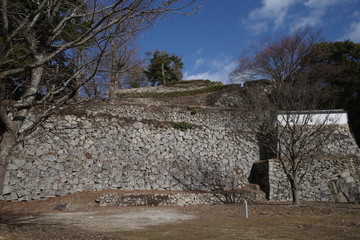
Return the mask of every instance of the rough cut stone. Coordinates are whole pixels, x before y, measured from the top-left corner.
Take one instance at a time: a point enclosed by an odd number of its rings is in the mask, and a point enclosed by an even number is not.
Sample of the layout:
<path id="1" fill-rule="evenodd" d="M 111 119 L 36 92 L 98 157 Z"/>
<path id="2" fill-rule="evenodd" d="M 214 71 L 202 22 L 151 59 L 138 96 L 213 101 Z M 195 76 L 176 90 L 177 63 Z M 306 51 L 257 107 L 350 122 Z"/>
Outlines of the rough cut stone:
<path id="1" fill-rule="evenodd" d="M 140 122 L 135 122 L 133 126 L 135 129 L 142 129 L 143 128 L 143 124 Z"/>
<path id="2" fill-rule="evenodd" d="M 171 106 L 161 106 L 161 110 L 149 106 L 124 104 L 120 106 L 104 105 L 96 110 L 88 109 L 84 116 L 66 115 L 56 115 L 51 117 L 47 123 L 59 126 L 55 136 L 38 133 L 37 137 L 25 142 L 25 148 L 16 149 L 17 157 L 10 160 L 5 185 L 7 194 L 4 195 L 6 200 L 29 199 L 38 199 L 80 191 L 113 188 L 134 190 L 149 189 L 163 189 L 176 190 L 210 188 L 210 183 L 217 181 L 210 176 L 221 176 L 220 181 L 227 189 L 247 184 L 253 163 L 259 159 L 259 149 L 256 143 L 242 136 L 238 130 L 244 129 L 240 119 L 236 117 L 237 111 L 218 109 L 200 109 L 193 117 L 186 108 Z M 350 173 L 343 178 L 349 190 L 355 192 L 359 180 L 354 173 L 353 160 L 344 159 L 342 165 L 315 164 L 310 175 L 312 179 L 305 179 L 304 186 L 312 191 L 303 191 L 302 198 L 312 200 L 304 192 L 310 193 L 318 199 L 333 199 L 328 182 L 323 176 L 315 173 L 324 173 L 323 168 L 332 175 L 341 176 L 342 171 L 349 169 Z M 269 176 L 273 193 L 276 199 L 289 199 L 287 180 L 283 181 L 279 168 L 268 166 L 273 176 Z M 342 154 L 348 152 L 348 146 L 355 155 L 359 152 L 350 135 L 344 135 L 346 139 L 341 144 L 335 143 L 327 150 L 333 154 Z M 169 126 L 170 121 L 188 122 L 194 125 L 193 129 L 181 131 Z M 348 131 L 340 128 L 341 133 Z M 184 198 L 183 201 L 193 201 Z M 19 193 L 20 197 L 12 193 Z"/>

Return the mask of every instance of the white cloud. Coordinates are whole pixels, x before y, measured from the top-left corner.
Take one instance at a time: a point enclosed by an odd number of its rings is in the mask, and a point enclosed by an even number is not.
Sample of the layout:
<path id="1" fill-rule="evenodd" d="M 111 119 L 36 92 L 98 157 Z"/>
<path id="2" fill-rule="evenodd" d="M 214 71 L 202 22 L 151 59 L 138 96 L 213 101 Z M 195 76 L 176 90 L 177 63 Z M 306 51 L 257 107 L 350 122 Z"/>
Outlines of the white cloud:
<path id="1" fill-rule="evenodd" d="M 210 67 L 211 67 L 216 70 L 220 70 L 224 68 L 224 66 L 226 66 L 230 61 L 228 57 L 222 57 L 224 58 L 220 58 L 214 59 L 210 61 L 209 62 Z"/>
<path id="2" fill-rule="evenodd" d="M 199 68 L 205 64 L 205 60 L 203 58 L 199 58 L 197 59 L 196 60 L 194 66 L 194 68 L 195 70 Z"/>
<path id="3" fill-rule="evenodd" d="M 199 55 L 206 49 L 204 48 L 200 48 L 196 51 L 195 55 Z"/>
<path id="4" fill-rule="evenodd" d="M 311 27 L 319 25 L 323 16 L 325 13 L 326 12 L 321 9 L 315 9 L 317 10 L 312 10 L 308 16 L 304 16 L 299 19 L 295 25 L 294 29 L 301 27 L 309 26 Z"/>
<path id="5" fill-rule="evenodd" d="M 320 25 L 322 22 L 322 20 L 327 11 L 331 6 L 339 4 L 339 0 L 308 0 L 308 1 L 304 3 L 304 5 L 309 13 L 296 21 L 295 28 L 307 26 L 311 26 L 311 27 Z"/>
<path id="6" fill-rule="evenodd" d="M 360 22 L 353 22 L 350 27 L 350 28 L 349 32 L 340 40 L 345 40 L 349 39 L 354 42 L 360 42 Z"/>
<path id="7" fill-rule="evenodd" d="M 355 11 L 350 17 L 352 18 L 359 19 L 360 17 L 360 11 Z"/>
<path id="8" fill-rule="evenodd" d="M 230 81 L 233 83 L 241 84 L 242 85 L 247 81 L 255 80 L 253 74 L 250 73 L 252 72 L 247 72 L 243 73 L 236 73 L 232 75 Z"/>
<path id="9" fill-rule="evenodd" d="M 274 30 L 275 30 L 282 26 L 287 16 L 288 9 L 295 4 L 298 0 L 289 0 L 285 1 L 281 0 L 262 0 L 262 6 L 250 12 L 248 19 L 244 20 L 243 23 L 248 28 L 256 33 L 260 33 L 268 30 L 269 26 L 272 25 Z"/>
<path id="10" fill-rule="evenodd" d="M 340 1 L 338 0 L 309 0 L 303 4 L 306 5 L 304 6 L 311 8 L 315 8 L 322 9 L 332 5 L 339 4 Z"/>
<path id="11" fill-rule="evenodd" d="M 255 33 L 257 34 L 268 31 L 268 23 L 266 22 L 253 22 L 246 27 L 251 30 Z"/>
<path id="12" fill-rule="evenodd" d="M 254 33 L 258 34 L 269 31 L 275 31 L 281 28 L 292 26 L 293 29 L 300 27 L 308 26 L 312 27 L 319 26 L 326 22 L 324 20 L 326 16 L 327 22 L 336 16 L 327 16 L 330 10 L 337 10 L 338 7 L 344 8 L 345 5 L 350 3 L 355 0 L 341 0 L 343 1 L 335 0 L 262 0 L 262 5 L 250 12 L 247 18 L 242 20 L 243 25 Z M 354 17 L 358 15 L 354 13 Z"/>
<path id="13" fill-rule="evenodd" d="M 191 80 L 204 79 L 214 81 L 222 81 L 223 79 L 220 73 L 216 72 L 206 72 L 194 74 L 191 74 L 187 72 L 185 72 L 184 76 L 184 80 Z"/>
<path id="14" fill-rule="evenodd" d="M 185 72 L 184 75 L 184 79 L 186 80 L 203 79 L 208 79 L 212 81 L 220 81 L 224 83 L 229 83 L 229 77 L 230 73 L 234 71 L 237 65 L 237 61 L 231 61 L 229 58 L 225 57 L 224 58 L 205 61 L 206 64 L 210 70 L 205 72 L 195 73 Z"/>

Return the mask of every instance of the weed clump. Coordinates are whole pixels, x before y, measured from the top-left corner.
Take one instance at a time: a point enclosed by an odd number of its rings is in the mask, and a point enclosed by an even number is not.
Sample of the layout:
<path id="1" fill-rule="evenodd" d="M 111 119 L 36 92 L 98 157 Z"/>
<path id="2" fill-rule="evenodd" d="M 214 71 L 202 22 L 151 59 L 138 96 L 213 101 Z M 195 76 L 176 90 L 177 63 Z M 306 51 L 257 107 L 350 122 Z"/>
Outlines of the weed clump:
<path id="1" fill-rule="evenodd" d="M 170 122 L 169 125 L 175 129 L 183 131 L 185 131 L 189 129 L 193 129 L 194 127 L 194 125 L 190 123 L 186 122 Z"/>
<path id="2" fill-rule="evenodd" d="M 197 113 L 197 109 L 199 108 L 192 106 L 188 106 L 187 109 L 190 113 L 191 115 L 195 115 Z"/>

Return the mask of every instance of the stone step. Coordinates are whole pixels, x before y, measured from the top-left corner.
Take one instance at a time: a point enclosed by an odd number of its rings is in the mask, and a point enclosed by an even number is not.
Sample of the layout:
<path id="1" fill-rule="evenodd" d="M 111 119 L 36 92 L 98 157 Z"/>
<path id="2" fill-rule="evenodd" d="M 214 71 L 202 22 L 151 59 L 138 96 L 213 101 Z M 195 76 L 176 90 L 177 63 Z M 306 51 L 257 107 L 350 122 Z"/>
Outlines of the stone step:
<path id="1" fill-rule="evenodd" d="M 244 192 L 240 191 L 220 191 L 218 192 L 196 192 L 158 193 L 132 193 L 116 194 L 102 194 L 99 198 L 95 200 L 101 207 L 110 206 L 174 206 L 197 205 L 221 204 L 234 203 L 242 203 L 246 200 L 248 202 L 253 202 L 258 201 L 265 200 L 265 195 L 263 192 L 259 191 Z"/>

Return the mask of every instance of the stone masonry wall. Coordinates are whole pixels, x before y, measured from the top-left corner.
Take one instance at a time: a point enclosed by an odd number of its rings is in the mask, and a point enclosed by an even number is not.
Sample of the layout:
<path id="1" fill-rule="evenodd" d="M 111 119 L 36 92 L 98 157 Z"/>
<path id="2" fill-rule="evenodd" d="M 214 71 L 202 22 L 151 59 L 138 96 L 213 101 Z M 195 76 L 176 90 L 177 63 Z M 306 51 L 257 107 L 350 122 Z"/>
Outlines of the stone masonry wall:
<path id="1" fill-rule="evenodd" d="M 238 115 L 238 111 L 234 109 L 199 107 L 189 109 L 185 106 L 165 106 L 120 104 L 114 100 L 114 104 L 98 103 L 52 117 L 27 140 L 14 151 L 7 172 L 1 199 L 11 201 L 32 200 L 64 195 L 81 191 L 110 189 L 133 190 L 211 190 L 239 188 L 247 184 L 249 176 L 257 181 L 259 176 L 250 176 L 253 163 L 259 160 L 259 150 L 253 136 L 247 132 Z M 334 134 L 338 137 L 323 149 L 324 154 L 328 156 L 319 160 L 315 160 L 301 186 L 300 196 L 301 200 L 322 201 L 359 201 L 360 184 L 359 149 L 353 139 L 347 125 L 337 127 Z M 275 160 L 270 160 L 264 176 L 269 183 L 265 190 L 270 200 L 291 200 L 288 183 L 280 166 Z M 193 127 L 182 131 L 174 127 L 173 122 L 185 122 Z"/>
<path id="2" fill-rule="evenodd" d="M 320 159 L 315 159 L 312 163 L 300 186 L 300 199 L 304 201 L 325 201 L 348 202 L 356 202 L 360 201 L 360 152 L 350 131 L 347 125 L 338 125 L 334 132 L 334 140 L 322 148 L 324 156 Z M 270 194 L 269 199 L 277 201 L 287 201 L 292 199 L 291 194 L 290 185 L 278 160 L 274 159 L 268 161 Z"/>
<path id="3" fill-rule="evenodd" d="M 115 116 L 131 117 L 140 120 L 154 119 L 158 121 L 166 122 L 170 121 L 179 122 L 183 121 L 202 126 L 214 129 L 221 128 L 236 129 L 240 129 L 244 130 L 246 128 L 243 122 L 239 117 L 240 111 L 233 108 L 200 107 L 194 107 L 190 109 L 185 106 L 163 106 L 139 104 L 138 105 L 130 104 L 123 104 L 123 101 L 119 101 L 112 104 L 106 104 L 108 103 L 93 105 L 88 107 L 86 112 L 93 114 L 107 114 Z M 117 106 L 117 103 L 121 104 L 121 107 Z"/>
<path id="4" fill-rule="evenodd" d="M 343 159 L 329 159 L 315 160 L 304 179 L 300 185 L 300 200 L 307 201 L 318 201 L 355 202 L 360 201 L 360 183 L 359 178 L 354 170 L 356 167 L 354 158 L 345 158 Z M 270 187 L 270 200 L 279 201 L 288 201 L 292 200 L 290 186 L 282 169 L 281 168 L 280 163 L 274 160 L 269 160 L 269 169 L 270 177 L 269 175 Z"/>
<path id="5" fill-rule="evenodd" d="M 186 109 L 182 112 L 171 107 L 162 111 L 142 108 L 138 106 L 125 106 L 119 107 L 109 106 L 100 109 L 88 108 L 83 111 L 74 113 L 54 116 L 15 152 L 8 167 L 2 198 L 9 201 L 39 199 L 88 190 L 116 189 L 131 190 L 180 190 L 185 189 L 198 190 L 215 188 L 220 186 L 225 189 L 240 187 L 248 184 L 248 177 L 254 161 L 258 160 L 258 146 L 234 128 L 230 128 L 226 116 L 229 112 L 214 111 L 208 114 L 202 113 L 196 113 L 196 117 Z M 186 121 L 196 124 L 193 128 L 182 131 L 174 128 L 165 121 L 169 119 L 175 121 Z"/>

